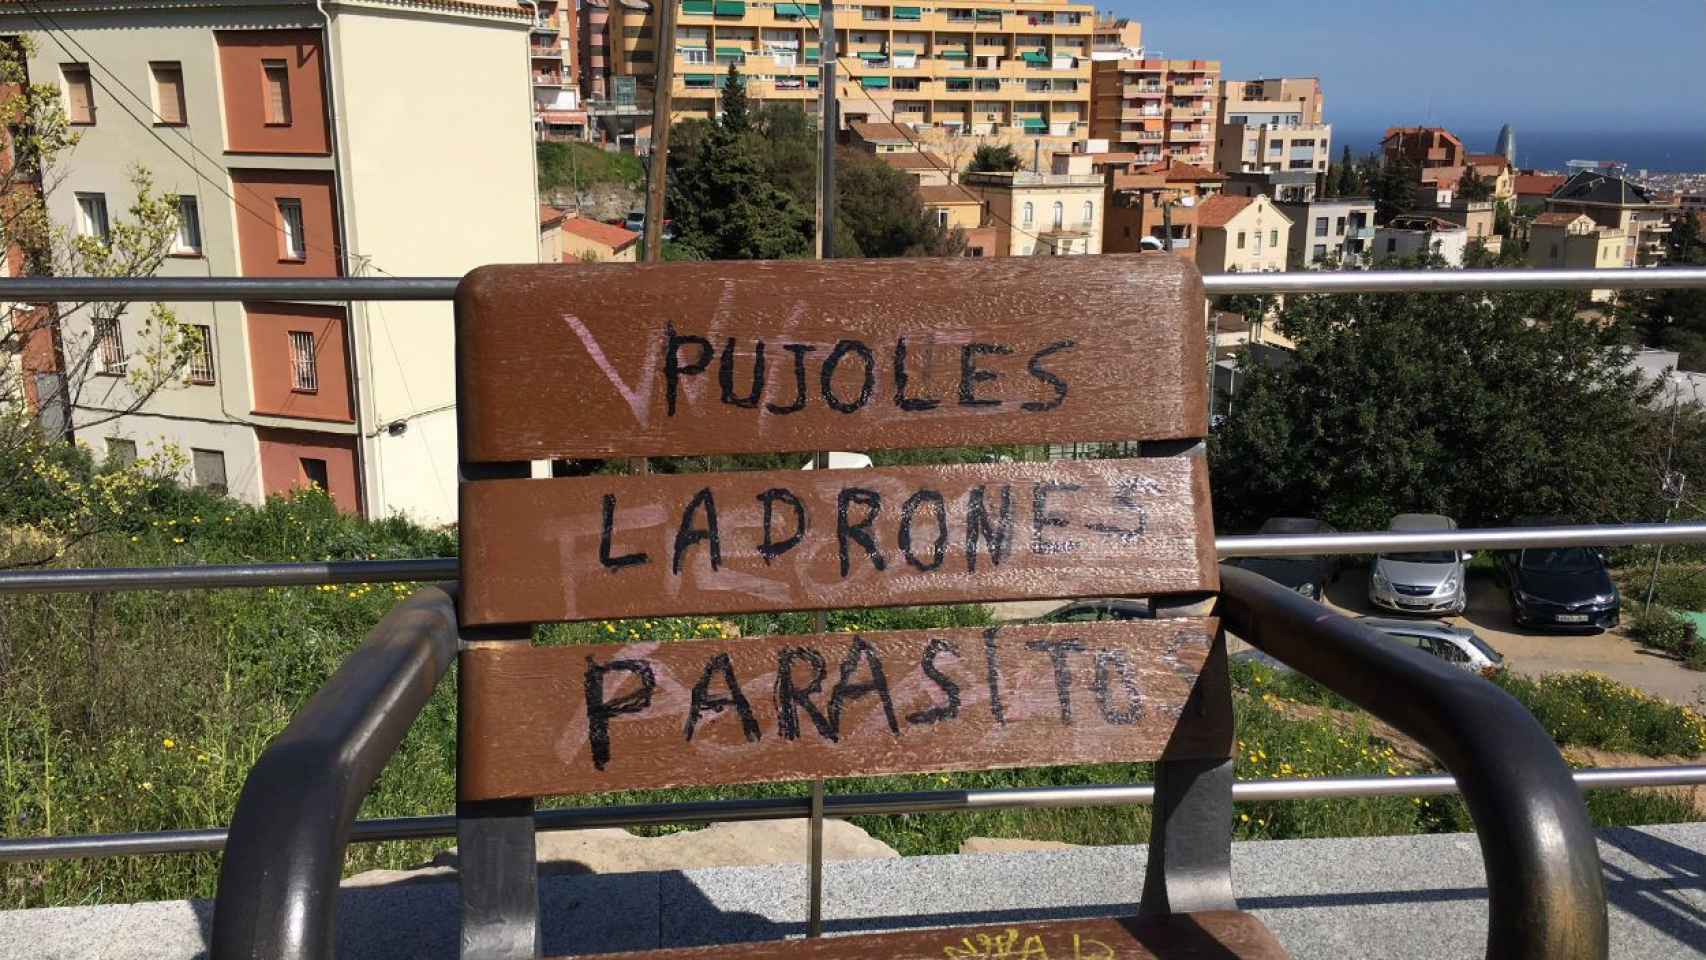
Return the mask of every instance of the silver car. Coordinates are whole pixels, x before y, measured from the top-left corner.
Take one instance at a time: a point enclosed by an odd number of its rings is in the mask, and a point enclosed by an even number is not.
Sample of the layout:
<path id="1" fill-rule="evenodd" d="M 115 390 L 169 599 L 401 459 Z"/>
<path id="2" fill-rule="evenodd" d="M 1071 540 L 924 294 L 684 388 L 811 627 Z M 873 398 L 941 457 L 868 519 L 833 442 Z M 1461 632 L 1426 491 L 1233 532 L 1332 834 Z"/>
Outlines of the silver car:
<path id="1" fill-rule="evenodd" d="M 1497 668 L 1503 664 L 1505 658 L 1470 629 L 1447 624 L 1427 621 L 1368 618 L 1359 618 L 1358 623 L 1387 635 L 1397 641 L 1415 647 L 1446 662 L 1467 670 L 1478 671 Z"/>
<path id="2" fill-rule="evenodd" d="M 1372 603 L 1384 609 L 1407 613 L 1430 615 L 1461 614 L 1466 607 L 1467 597 L 1465 563 L 1473 554 L 1448 549 L 1421 551 L 1377 555 L 1370 575 L 1369 596 Z M 1427 514 L 1402 514 L 1393 518 L 1388 529 L 1394 532 L 1420 532 L 1454 530 L 1457 526 L 1454 520 L 1444 516 Z"/>

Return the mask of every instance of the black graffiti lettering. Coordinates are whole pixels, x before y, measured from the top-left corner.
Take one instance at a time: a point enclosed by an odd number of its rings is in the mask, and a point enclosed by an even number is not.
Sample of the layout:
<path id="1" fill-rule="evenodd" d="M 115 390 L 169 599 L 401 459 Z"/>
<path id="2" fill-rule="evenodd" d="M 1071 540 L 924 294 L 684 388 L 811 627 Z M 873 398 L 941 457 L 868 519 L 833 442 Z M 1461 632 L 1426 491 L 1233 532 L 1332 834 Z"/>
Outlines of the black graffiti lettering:
<path id="1" fill-rule="evenodd" d="M 616 498 L 614 494 L 605 494 L 602 498 L 602 510 L 599 558 L 602 565 L 607 568 L 614 569 L 648 562 L 649 558 L 647 553 L 639 551 L 618 556 L 612 556 L 613 532 Z"/>
<path id="2" fill-rule="evenodd" d="M 898 545 L 908 563 L 918 570 L 926 572 L 937 569 L 944 562 L 949 533 L 946 507 L 943 496 L 936 490 L 920 490 L 904 501 L 897 538 Z M 937 531 L 929 562 L 922 561 L 913 551 L 912 534 L 912 525 L 918 510 L 926 504 L 933 505 Z"/>
<path id="3" fill-rule="evenodd" d="M 721 558 L 720 537 L 716 506 L 711 489 L 707 487 L 699 490 L 685 508 L 675 537 L 672 561 L 672 573 L 679 575 L 682 569 L 682 560 L 689 547 L 701 541 L 708 541 L 711 570 L 720 570 Z M 702 509 L 705 515 L 705 527 L 693 527 L 693 516 Z"/>
<path id="4" fill-rule="evenodd" d="M 875 361 L 873 352 L 862 342 L 850 339 L 841 339 L 835 346 L 820 370 L 820 385 L 823 398 L 830 407 L 843 414 L 856 412 L 868 402 L 875 386 Z M 855 354 L 863 362 L 864 372 L 860 390 L 855 400 L 849 402 L 841 400 L 835 392 L 833 381 L 842 359 L 849 353 Z"/>
<path id="5" fill-rule="evenodd" d="M 610 720 L 618 715 L 639 713 L 649 707 L 656 684 L 654 674 L 649 662 L 641 659 L 621 659 L 602 664 L 588 656 L 584 682 L 584 686 L 588 725 L 588 738 L 595 767 L 601 771 L 605 768 L 611 756 L 609 729 Z M 611 700 L 605 700 L 605 676 L 613 672 L 624 672 L 639 678 L 640 688 Z"/>
<path id="6" fill-rule="evenodd" d="M 1055 353 L 1076 347 L 1075 340 L 1060 340 L 1046 345 L 1033 354 L 1027 364 L 1027 369 L 1031 376 L 1051 386 L 1055 392 L 1055 397 L 1048 401 L 1029 401 L 1022 404 L 1021 409 L 1028 412 L 1044 412 L 1058 408 L 1068 396 L 1068 385 L 1058 375 L 1042 366 L 1042 361 Z"/>
<path id="7" fill-rule="evenodd" d="M 773 403 L 767 403 L 765 407 L 768 412 L 778 415 L 790 414 L 804 409 L 807 404 L 807 382 L 805 356 L 816 349 L 814 345 L 794 343 L 783 344 L 783 350 L 793 355 L 793 367 L 796 394 L 795 399 L 788 406 L 779 406 Z"/>
<path id="8" fill-rule="evenodd" d="M 959 388 L 959 405 L 964 406 L 993 406 L 1002 404 L 1001 400 L 976 396 L 977 383 L 998 380 L 999 374 L 994 371 L 977 368 L 977 358 L 981 355 L 1007 355 L 1013 353 L 1012 348 L 1006 345 L 972 342 L 961 346 L 961 372 Z"/>
<path id="9" fill-rule="evenodd" d="M 1097 650 L 1094 660 L 1095 666 L 1093 687 L 1104 720 L 1111 725 L 1130 725 L 1136 723 L 1143 715 L 1143 697 L 1133 674 L 1133 668 L 1123 650 Z M 1125 692 L 1128 705 L 1123 711 L 1115 708 L 1110 687 L 1110 666 L 1117 670 L 1120 684 Z"/>
<path id="10" fill-rule="evenodd" d="M 991 714 L 998 724 L 1005 725 L 1006 721 L 1004 706 L 1001 693 L 997 640 L 998 628 L 992 627 L 984 631 L 983 638 L 986 666 L 986 682 L 989 690 Z"/>
<path id="11" fill-rule="evenodd" d="M 1147 529 L 1147 508 L 1139 498 L 1144 495 L 1153 495 L 1160 492 L 1161 485 L 1146 477 L 1125 477 L 1115 483 L 1112 499 L 1115 505 L 1133 513 L 1132 526 L 1126 526 L 1100 521 L 1088 523 L 1087 527 L 1096 532 L 1115 536 L 1123 543 L 1129 543 L 1141 538 Z"/>
<path id="12" fill-rule="evenodd" d="M 876 491 L 863 488 L 851 487 L 840 490 L 837 500 L 837 540 L 841 577 L 847 577 L 851 566 L 849 541 L 857 542 L 864 548 L 873 567 L 878 571 L 885 570 L 886 562 L 877 545 L 872 529 L 881 509 L 881 495 Z M 849 507 L 855 503 L 866 509 L 864 517 L 855 523 L 849 521 Z"/>
<path id="13" fill-rule="evenodd" d="M 708 339 L 699 336 L 678 334 L 672 323 L 666 323 L 666 349 L 664 353 L 667 415 L 672 416 L 676 413 L 680 381 L 682 377 L 703 374 L 715 353 Z M 680 349 L 690 344 L 698 349 L 698 358 L 684 366 L 680 359 Z"/>
<path id="14" fill-rule="evenodd" d="M 784 488 L 771 488 L 759 494 L 757 498 L 763 505 L 762 523 L 763 538 L 758 550 L 767 565 L 775 559 L 800 543 L 807 529 L 807 520 L 804 505 L 795 494 Z M 780 541 L 774 540 L 774 507 L 779 500 L 792 508 L 795 517 L 794 532 L 786 539 Z"/>
<path id="15" fill-rule="evenodd" d="M 906 395 L 910 377 L 906 368 L 908 352 L 906 337 L 897 338 L 894 354 L 895 403 L 902 411 L 915 412 L 933 409 L 939 405 L 939 400 L 925 397 L 910 397 Z"/>
<path id="16" fill-rule="evenodd" d="M 898 735 L 899 728 L 879 654 L 863 637 L 856 636 L 840 666 L 838 681 L 832 691 L 828 708 L 828 718 L 831 727 L 839 737 L 844 702 L 855 700 L 870 693 L 878 694 L 890 732 Z M 853 683 L 852 679 L 862 663 L 867 666 L 870 677 L 868 681 Z"/>
<path id="17" fill-rule="evenodd" d="M 968 572 L 975 573 L 977 569 L 978 548 L 980 540 L 988 540 L 991 565 L 999 566 L 1009 552 L 1012 521 L 1011 487 L 1005 485 L 1000 488 L 1000 509 L 997 521 L 991 525 L 985 501 L 986 488 L 982 486 L 972 488 L 968 495 L 966 530 L 966 560 Z"/>
<path id="18" fill-rule="evenodd" d="M 728 337 L 722 350 L 719 363 L 719 379 L 722 403 L 746 409 L 756 409 L 764 391 L 766 376 L 765 340 L 755 340 L 751 387 L 746 396 L 736 396 L 735 389 L 736 338 Z"/>
<path id="19" fill-rule="evenodd" d="M 739 719 L 746 742 L 758 742 L 761 738 L 761 732 L 749 702 L 742 692 L 733 668 L 730 653 L 720 652 L 708 661 L 700 678 L 692 690 L 690 708 L 685 727 L 685 740 L 691 742 L 702 713 L 706 711 L 720 715 L 725 708 L 733 707 Z M 709 690 L 713 679 L 720 676 L 727 691 L 726 695 L 712 695 Z"/>
<path id="20" fill-rule="evenodd" d="M 960 695 L 959 686 L 936 666 L 935 661 L 939 655 L 946 653 L 958 658 L 959 652 L 957 647 L 946 639 L 936 638 L 930 640 L 922 657 L 921 668 L 927 677 L 936 684 L 945 698 L 946 703 L 915 711 L 906 717 L 908 723 L 914 725 L 927 725 L 957 717 L 960 705 Z"/>
<path id="21" fill-rule="evenodd" d="M 798 710 L 803 710 L 811 720 L 820 735 L 833 742 L 837 740 L 837 731 L 809 698 L 820 693 L 827 674 L 826 661 L 816 650 L 808 647 L 790 647 L 779 651 L 775 695 L 778 712 L 778 733 L 784 740 L 797 740 L 799 736 Z M 803 660 L 812 667 L 813 672 L 811 681 L 803 687 L 794 682 L 793 671 L 795 663 Z"/>
<path id="22" fill-rule="evenodd" d="M 1065 528 L 1069 521 L 1063 516 L 1049 513 L 1047 501 L 1050 494 L 1057 492 L 1072 492 L 1082 490 L 1081 485 L 1055 482 L 1039 482 L 1033 491 L 1032 506 L 1032 552 L 1041 555 L 1072 552 L 1080 545 L 1079 541 L 1069 539 L 1057 541 L 1048 539 L 1044 532 L 1050 527 Z"/>
<path id="23" fill-rule="evenodd" d="M 1067 659 L 1068 653 L 1083 652 L 1087 649 L 1081 641 L 1074 639 L 1028 641 L 1025 648 L 1035 651 L 1046 652 L 1051 657 L 1056 691 L 1059 704 L 1061 723 L 1069 725 L 1072 721 L 1070 690 L 1071 684 L 1071 671 Z"/>

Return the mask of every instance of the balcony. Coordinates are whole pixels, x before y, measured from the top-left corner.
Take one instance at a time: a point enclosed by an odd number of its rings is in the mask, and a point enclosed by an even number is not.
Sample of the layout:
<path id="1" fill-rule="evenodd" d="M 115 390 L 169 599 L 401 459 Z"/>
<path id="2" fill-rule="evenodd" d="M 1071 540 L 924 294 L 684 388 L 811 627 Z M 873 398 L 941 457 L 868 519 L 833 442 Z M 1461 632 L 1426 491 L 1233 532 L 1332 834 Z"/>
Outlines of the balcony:
<path id="1" fill-rule="evenodd" d="M 1122 87 L 1122 95 L 1127 98 L 1152 97 L 1163 97 L 1166 93 L 1166 89 L 1160 84 L 1149 85 L 1145 84 L 1127 84 Z"/>
<path id="2" fill-rule="evenodd" d="M 539 87 L 559 87 L 563 85 L 563 77 L 559 74 L 551 74 L 549 75 L 534 75 L 532 79 L 533 85 Z"/>
<path id="3" fill-rule="evenodd" d="M 561 59 L 565 53 L 561 47 L 535 47 L 530 48 L 530 56 L 535 59 L 547 58 L 554 59 Z"/>

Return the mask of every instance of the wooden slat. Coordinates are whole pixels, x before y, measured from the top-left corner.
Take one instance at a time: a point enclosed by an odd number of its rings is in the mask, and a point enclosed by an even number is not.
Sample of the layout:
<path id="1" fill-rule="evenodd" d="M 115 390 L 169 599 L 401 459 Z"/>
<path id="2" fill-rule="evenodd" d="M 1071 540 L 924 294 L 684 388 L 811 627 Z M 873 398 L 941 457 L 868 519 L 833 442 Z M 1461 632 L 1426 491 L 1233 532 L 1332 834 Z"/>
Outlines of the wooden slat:
<path id="1" fill-rule="evenodd" d="M 1232 718 L 1222 648 L 1212 619 L 1058 624 L 589 646 L 527 647 L 500 643 L 472 645 L 461 654 L 461 793 L 464 800 L 875 774 L 1228 755 Z"/>
<path id="2" fill-rule="evenodd" d="M 460 434 L 463 459 L 477 461 L 915 447 L 1198 437 L 1206 435 L 1204 301 L 1199 274 L 1181 259 L 1143 254 L 1094 257 L 684 263 L 482 267 L 467 275 L 457 293 Z M 762 391 L 752 392 L 761 341 L 766 373 Z"/>
<path id="3" fill-rule="evenodd" d="M 461 504 L 462 616 L 464 625 L 556 621 L 685 613 L 719 613 L 1109 595 L 1162 594 L 1214 589 L 1217 585 L 1205 462 L 1199 457 L 835 470 L 504 480 L 463 483 Z"/>
<path id="4" fill-rule="evenodd" d="M 774 941 L 603 955 L 611 960 L 845 960 L 1135 960 L 1286 960 L 1288 955 L 1280 943 L 1253 914 L 1230 911 L 1207 911 L 1161 917 L 1091 918 L 1056 921 L 1022 921 L 1001 925 L 912 930 L 882 934 Z"/>

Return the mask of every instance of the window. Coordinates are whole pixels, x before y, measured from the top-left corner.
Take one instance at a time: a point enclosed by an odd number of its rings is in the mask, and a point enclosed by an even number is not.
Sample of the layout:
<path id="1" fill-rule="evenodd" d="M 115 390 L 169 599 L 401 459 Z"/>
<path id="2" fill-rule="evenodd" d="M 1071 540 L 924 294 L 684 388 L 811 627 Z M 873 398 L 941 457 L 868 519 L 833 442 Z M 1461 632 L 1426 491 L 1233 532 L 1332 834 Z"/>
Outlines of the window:
<path id="1" fill-rule="evenodd" d="M 304 220 L 301 200 L 297 198 L 278 198 L 277 203 L 281 240 L 280 259 L 306 261 Z"/>
<path id="2" fill-rule="evenodd" d="M 223 495 L 228 491 L 225 467 L 225 459 L 222 451 L 192 448 L 193 480 L 195 485 Z"/>
<path id="3" fill-rule="evenodd" d="M 89 67 L 85 64 L 62 64 L 61 68 L 65 89 L 67 113 L 69 122 L 75 125 L 91 125 L 95 123 L 95 116 L 93 90 Z"/>
<path id="4" fill-rule="evenodd" d="M 1269 143 L 1269 154 L 1281 154 L 1283 147 L 1283 142 L 1276 140 Z"/>
<path id="5" fill-rule="evenodd" d="M 1397 244 L 1396 238 L 1388 238 L 1387 242 L 1386 251 L 1388 254 L 1395 253 Z"/>
<path id="6" fill-rule="evenodd" d="M 81 235 L 95 238 L 104 244 L 109 241 L 110 233 L 106 202 L 104 194 L 94 193 L 77 193 L 76 198 L 79 211 L 79 231 Z"/>
<path id="7" fill-rule="evenodd" d="M 292 376 L 292 389 L 301 392 L 317 392 L 318 387 L 317 368 L 313 334 L 309 332 L 291 331 L 289 335 Z"/>
<path id="8" fill-rule="evenodd" d="M 154 109 L 157 119 L 157 125 L 184 125 L 186 121 L 181 65 L 177 62 L 151 63 L 154 94 Z"/>
<path id="9" fill-rule="evenodd" d="M 178 209 L 179 223 L 173 252 L 182 255 L 200 255 L 202 244 L 197 201 L 194 196 L 182 195 L 178 199 Z"/>
<path id="10" fill-rule="evenodd" d="M 1320 237 L 1324 237 L 1328 235 L 1328 228 L 1329 222 L 1327 217 L 1317 217 L 1315 220 L 1315 236 Z"/>
<path id="11" fill-rule="evenodd" d="M 709 52 L 707 48 L 682 48 L 682 55 L 684 62 L 690 65 L 701 65 L 709 63 Z"/>
<path id="12" fill-rule="evenodd" d="M 126 371 L 127 359 L 122 340 L 122 332 L 118 318 L 98 318 L 94 320 L 94 339 L 95 359 L 100 365 L 99 373 L 113 375 L 123 375 Z"/>
<path id="13" fill-rule="evenodd" d="M 289 90 L 289 76 L 287 64 L 282 60 L 263 60 L 263 100 L 266 112 L 265 124 L 271 126 L 289 126 L 292 122 L 291 100 Z"/>
<path id="14" fill-rule="evenodd" d="M 1550 253 L 1549 255 L 1551 259 L 1556 260 L 1558 256 L 1559 250 L 1557 243 L 1550 244 Z"/>
<path id="15" fill-rule="evenodd" d="M 1064 206 L 1061 201 L 1057 201 L 1052 204 L 1053 226 L 1056 230 L 1063 227 L 1064 223 Z"/>
<path id="16" fill-rule="evenodd" d="M 309 484 L 329 493 L 329 478 L 327 460 L 320 458 L 311 458 L 305 457 L 299 459 L 304 479 Z"/>
<path id="17" fill-rule="evenodd" d="M 940 227 L 946 229 L 949 225 L 949 211 L 945 209 L 935 210 L 936 221 Z"/>
<path id="18" fill-rule="evenodd" d="M 1236 234 L 1236 249 L 1244 249 L 1246 244 L 1246 233 L 1241 231 Z"/>
<path id="19" fill-rule="evenodd" d="M 195 384 L 211 385 L 216 382 L 211 347 L 211 328 L 207 325 L 195 325 L 190 329 L 188 348 L 188 381 Z"/>
<path id="20" fill-rule="evenodd" d="M 1312 258 L 1314 262 L 1322 262 L 1326 259 L 1327 248 L 1325 244 L 1314 244 L 1312 251 Z"/>
<path id="21" fill-rule="evenodd" d="M 1336 234 L 1340 236 L 1345 235 L 1347 226 L 1347 218 L 1343 217 L 1338 217 L 1336 221 Z"/>
<path id="22" fill-rule="evenodd" d="M 628 53 L 628 60 L 632 63 L 650 63 L 654 62 L 654 51 L 648 50 L 635 50 Z"/>
<path id="23" fill-rule="evenodd" d="M 1031 226 L 1034 221 L 1034 211 L 1032 203 L 1027 202 L 1023 205 L 1022 212 L 1022 226 Z"/>
<path id="24" fill-rule="evenodd" d="M 1084 201 L 1082 208 L 1082 220 L 1084 224 L 1088 225 L 1092 223 L 1094 219 L 1094 204 L 1090 201 Z"/>
<path id="25" fill-rule="evenodd" d="M 1271 230 L 1269 233 L 1269 246 L 1273 248 L 1278 248 L 1278 234 L 1277 230 Z"/>
<path id="26" fill-rule="evenodd" d="M 111 465 L 122 466 L 134 463 L 137 459 L 137 446 L 134 440 L 115 438 L 106 439 L 106 462 Z"/>

